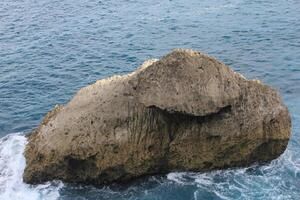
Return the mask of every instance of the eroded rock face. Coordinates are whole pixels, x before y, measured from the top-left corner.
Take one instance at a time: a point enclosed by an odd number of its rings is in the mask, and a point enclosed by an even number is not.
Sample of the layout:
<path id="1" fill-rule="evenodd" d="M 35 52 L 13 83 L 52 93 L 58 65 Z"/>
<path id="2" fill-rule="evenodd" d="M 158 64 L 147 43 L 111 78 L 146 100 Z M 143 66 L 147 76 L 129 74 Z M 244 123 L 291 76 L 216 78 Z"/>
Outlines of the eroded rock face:
<path id="1" fill-rule="evenodd" d="M 177 49 L 159 60 L 146 61 L 139 69 L 129 75 L 117 76 L 98 81 L 94 84 L 81 89 L 67 105 L 55 107 L 44 119 L 40 126 L 30 135 L 25 154 L 27 164 L 24 174 L 24 181 L 33 184 L 55 179 L 59 179 L 68 182 L 77 182 L 93 184 L 106 184 L 118 181 L 126 181 L 140 176 L 177 171 L 201 171 L 240 166 L 246 166 L 256 162 L 263 162 L 271 160 L 277 157 L 285 150 L 290 136 L 291 126 L 291 120 L 287 109 L 284 105 L 278 93 L 273 89 L 256 81 L 246 79 L 215 59 L 201 53 L 190 50 Z"/>

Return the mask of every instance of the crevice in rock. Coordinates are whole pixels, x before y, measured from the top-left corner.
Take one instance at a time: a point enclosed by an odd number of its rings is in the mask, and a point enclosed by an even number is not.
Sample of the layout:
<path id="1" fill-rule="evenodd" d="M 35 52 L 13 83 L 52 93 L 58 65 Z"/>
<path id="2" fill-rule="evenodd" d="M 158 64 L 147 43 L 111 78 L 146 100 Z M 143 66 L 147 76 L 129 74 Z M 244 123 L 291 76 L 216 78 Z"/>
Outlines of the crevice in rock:
<path id="1" fill-rule="evenodd" d="M 230 105 L 225 106 L 221 108 L 216 112 L 203 116 L 196 116 L 189 113 L 182 112 L 176 111 L 171 111 L 164 109 L 162 109 L 154 105 L 148 107 L 149 109 L 154 110 L 160 112 L 169 119 L 172 120 L 174 120 L 176 122 L 185 122 L 190 121 L 204 122 L 209 121 L 217 117 L 218 118 L 222 118 L 226 116 L 231 113 L 232 109 L 232 106 Z"/>
<path id="2" fill-rule="evenodd" d="M 68 156 L 65 158 L 66 164 L 68 168 L 67 172 L 69 176 L 73 177 L 77 177 L 78 179 L 82 179 L 79 177 L 85 177 L 85 175 L 88 176 L 88 174 L 97 170 L 96 159 L 96 155 L 94 155 L 87 158 L 81 158 L 83 159 L 77 158 L 73 158 L 75 157 Z"/>

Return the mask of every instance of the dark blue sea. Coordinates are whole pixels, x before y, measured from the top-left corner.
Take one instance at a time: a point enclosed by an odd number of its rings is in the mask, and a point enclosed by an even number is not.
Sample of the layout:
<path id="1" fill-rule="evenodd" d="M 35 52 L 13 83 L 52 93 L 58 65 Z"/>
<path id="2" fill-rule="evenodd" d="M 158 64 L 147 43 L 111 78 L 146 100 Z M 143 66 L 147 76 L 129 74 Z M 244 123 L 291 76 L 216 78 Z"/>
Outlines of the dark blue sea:
<path id="1" fill-rule="evenodd" d="M 276 199 L 300 199 L 300 0 L 150 0 L 1 0 L 0 7 L 0 200 L 55 200 L 122 200 L 126 199 L 157 200 L 180 200 L 257 199 L 261 200 Z M 259 79 L 279 90 L 292 115 L 292 136 L 287 149 L 282 156 L 268 164 L 246 168 L 224 170 L 205 173 L 191 173 L 181 172 L 141 179 L 126 185 L 114 185 L 98 188 L 90 186 L 71 185 L 56 181 L 34 186 L 23 183 L 22 176 L 25 165 L 23 153 L 26 142 L 24 135 L 36 127 L 47 112 L 57 104 L 65 104 L 75 93 L 80 88 L 97 80 L 116 74 L 124 74 L 135 70 L 144 60 L 160 57 L 174 48 L 181 47 L 202 51 L 219 59 L 250 79 Z"/>

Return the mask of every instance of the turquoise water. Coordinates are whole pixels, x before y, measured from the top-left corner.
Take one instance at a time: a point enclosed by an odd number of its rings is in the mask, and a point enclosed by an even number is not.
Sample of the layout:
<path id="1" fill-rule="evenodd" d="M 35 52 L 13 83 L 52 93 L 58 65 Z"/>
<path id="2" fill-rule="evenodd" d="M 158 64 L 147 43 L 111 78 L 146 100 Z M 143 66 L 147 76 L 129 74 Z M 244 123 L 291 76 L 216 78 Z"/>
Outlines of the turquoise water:
<path id="1" fill-rule="evenodd" d="M 193 199 L 300 199 L 300 193 L 300 30 L 300 0 L 255 0 L 189 0 L 155 0 L 149 1 L 139 0 L 66 0 L 62 1 L 54 0 L 1 0 L 0 5 L 0 138 L 0 199 L 79 199 L 168 199 L 172 200 Z M 26 142 L 24 135 L 38 125 L 42 118 L 54 105 L 66 103 L 78 89 L 99 79 L 115 74 L 123 74 L 133 71 L 145 60 L 159 57 L 177 47 L 193 49 L 203 51 L 221 60 L 248 78 L 256 78 L 278 89 L 281 93 L 291 113 L 293 122 L 293 133 L 287 151 L 278 159 L 264 166 L 255 166 L 245 169 L 235 169 L 203 173 L 172 173 L 165 176 L 157 176 L 139 180 L 124 186 L 116 185 L 99 188 L 64 184 L 58 181 L 36 186 L 30 186 L 23 183 L 21 178 L 25 163 L 22 153 Z"/>

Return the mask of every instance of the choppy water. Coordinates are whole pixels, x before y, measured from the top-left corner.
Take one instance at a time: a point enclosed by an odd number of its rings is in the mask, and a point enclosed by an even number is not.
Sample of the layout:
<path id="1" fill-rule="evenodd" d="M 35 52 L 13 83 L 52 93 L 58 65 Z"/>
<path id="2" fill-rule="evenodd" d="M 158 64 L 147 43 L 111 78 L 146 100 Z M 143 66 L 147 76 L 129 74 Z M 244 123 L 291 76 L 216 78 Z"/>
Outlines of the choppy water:
<path id="1" fill-rule="evenodd" d="M 72 200 L 93 199 L 174 199 L 300 199 L 300 49 L 300 0 L 205 0 L 201 1 L 193 0 L 188 1 L 180 0 L 113 0 L 63 0 L 1 0 L 0 5 L 0 137 L 0 200 L 29 199 L 68 199 Z M 193 48 L 213 55 L 249 78 L 258 78 L 280 90 L 291 113 L 293 122 L 293 134 L 286 152 L 278 159 L 264 166 L 255 166 L 245 169 L 237 169 L 218 171 L 207 173 L 172 173 L 165 176 L 156 176 L 134 182 L 127 186 L 114 185 L 109 187 L 97 188 L 84 186 L 68 185 L 58 182 L 52 182 L 36 186 L 30 186 L 23 183 L 22 176 L 25 160 L 22 154 L 26 143 L 24 134 L 37 126 L 46 112 L 56 104 L 66 103 L 79 88 L 107 76 L 126 73 L 135 69 L 146 59 L 160 56 L 177 47 Z"/>

